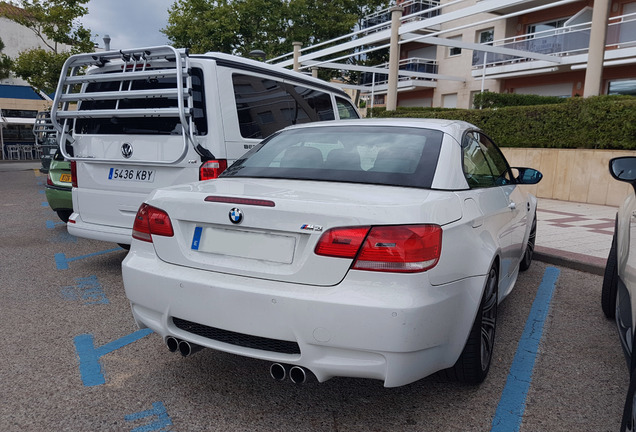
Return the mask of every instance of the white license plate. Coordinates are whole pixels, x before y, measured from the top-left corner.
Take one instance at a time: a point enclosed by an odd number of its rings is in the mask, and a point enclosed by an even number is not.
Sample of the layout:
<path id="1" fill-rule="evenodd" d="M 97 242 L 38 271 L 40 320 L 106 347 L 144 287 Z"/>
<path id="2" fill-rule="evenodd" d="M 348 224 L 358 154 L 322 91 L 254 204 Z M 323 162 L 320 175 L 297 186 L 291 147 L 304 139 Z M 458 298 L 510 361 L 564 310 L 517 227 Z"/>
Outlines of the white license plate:
<path id="1" fill-rule="evenodd" d="M 115 168 L 111 167 L 109 170 L 108 179 L 111 180 L 127 181 L 148 182 L 154 182 L 155 170 L 142 169 L 136 168 Z"/>
<path id="2" fill-rule="evenodd" d="M 247 231 L 218 229 L 197 226 L 194 233 L 191 248 L 197 251 L 250 259 L 268 261 L 287 264 L 292 264 L 295 245 L 295 237 L 252 232 Z"/>

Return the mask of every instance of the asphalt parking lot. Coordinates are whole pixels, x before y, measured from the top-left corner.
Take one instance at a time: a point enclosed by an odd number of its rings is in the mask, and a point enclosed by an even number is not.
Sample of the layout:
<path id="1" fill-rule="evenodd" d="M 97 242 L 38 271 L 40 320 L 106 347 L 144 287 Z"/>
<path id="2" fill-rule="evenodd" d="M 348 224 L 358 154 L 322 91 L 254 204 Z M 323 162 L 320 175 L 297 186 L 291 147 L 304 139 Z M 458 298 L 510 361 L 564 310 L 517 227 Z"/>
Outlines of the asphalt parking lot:
<path id="1" fill-rule="evenodd" d="M 73 238 L 46 203 L 44 188 L 46 177 L 35 170 L 0 171 L 0 224 L 0 311 L 2 316 L 0 378 L 1 388 L 0 431 L 237 431 L 560 431 L 565 430 L 618 431 L 628 380 L 628 373 L 613 323 L 604 318 L 600 306 L 601 277 L 535 261 L 520 277 L 512 294 L 500 305 L 494 360 L 487 380 L 478 387 L 465 386 L 434 376 L 404 387 L 385 389 L 380 381 L 338 378 L 320 384 L 313 380 L 303 385 L 271 380 L 268 363 L 207 350 L 186 358 L 167 350 L 157 335 L 136 329 L 123 288 L 120 266 L 126 252 L 113 244 Z"/>

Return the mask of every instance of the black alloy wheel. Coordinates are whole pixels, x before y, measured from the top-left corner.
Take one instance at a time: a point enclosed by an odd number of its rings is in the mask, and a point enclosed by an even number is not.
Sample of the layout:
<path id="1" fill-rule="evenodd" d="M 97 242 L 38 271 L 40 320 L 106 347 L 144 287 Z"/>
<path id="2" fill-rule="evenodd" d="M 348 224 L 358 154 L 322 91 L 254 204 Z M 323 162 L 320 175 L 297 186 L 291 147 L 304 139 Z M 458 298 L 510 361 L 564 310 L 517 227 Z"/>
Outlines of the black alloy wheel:
<path id="1" fill-rule="evenodd" d="M 523 257 L 520 263 L 520 271 L 524 271 L 528 270 L 532 262 L 535 246 L 536 240 L 537 224 L 536 211 L 535 213 L 533 221 L 529 235 L 525 252 Z"/>
<path id="2" fill-rule="evenodd" d="M 498 274 L 497 267 L 493 266 L 489 272 L 481 302 L 467 341 L 463 351 L 456 363 L 452 368 L 442 371 L 442 376 L 469 384 L 478 384 L 484 381 L 489 370 L 493 354 L 496 329 L 498 297 Z"/>
<path id="3" fill-rule="evenodd" d="M 618 287 L 618 269 L 616 232 L 617 228 L 617 221 L 616 219 L 614 233 L 609 254 L 604 272 L 602 287 L 601 303 L 602 309 L 606 318 L 611 319 L 615 318 L 616 308 L 616 302 Z"/>

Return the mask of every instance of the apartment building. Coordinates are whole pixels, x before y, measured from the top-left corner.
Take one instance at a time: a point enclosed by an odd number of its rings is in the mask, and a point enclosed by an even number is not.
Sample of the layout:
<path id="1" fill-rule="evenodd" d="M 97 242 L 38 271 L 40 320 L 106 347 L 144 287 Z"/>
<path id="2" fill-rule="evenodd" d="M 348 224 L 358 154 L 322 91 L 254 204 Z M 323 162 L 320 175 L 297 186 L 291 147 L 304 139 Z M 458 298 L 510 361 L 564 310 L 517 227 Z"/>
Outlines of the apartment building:
<path id="1" fill-rule="evenodd" d="M 590 79 L 588 68 L 600 68 L 600 94 L 636 94 L 636 0 L 556 0 L 398 0 L 396 5 L 402 8 L 398 29 L 399 63 L 397 87 L 397 106 L 453 107 L 468 108 L 473 106 L 474 95 L 482 91 L 547 95 L 565 97 L 590 95 L 585 93 L 586 77 Z M 346 59 L 377 49 L 388 49 L 391 36 L 391 9 L 368 16 L 363 22 L 363 28 L 345 37 L 335 46 L 306 47 L 296 52 L 295 59 L 299 69 L 323 67 L 361 72 L 360 84 L 350 86 L 365 95 L 371 106 L 385 106 L 391 89 L 388 84 L 389 64 L 362 67 L 345 65 Z M 603 55 L 597 56 L 589 53 L 595 44 Z M 292 65 L 291 59 L 275 59 L 283 65 Z"/>

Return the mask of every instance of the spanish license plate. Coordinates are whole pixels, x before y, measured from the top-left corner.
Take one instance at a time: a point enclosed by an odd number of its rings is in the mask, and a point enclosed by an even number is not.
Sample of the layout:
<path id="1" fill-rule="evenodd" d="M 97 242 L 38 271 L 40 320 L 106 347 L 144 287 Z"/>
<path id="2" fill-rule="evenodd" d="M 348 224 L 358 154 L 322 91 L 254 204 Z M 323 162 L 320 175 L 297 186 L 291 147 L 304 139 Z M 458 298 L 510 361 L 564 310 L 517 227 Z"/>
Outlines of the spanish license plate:
<path id="1" fill-rule="evenodd" d="M 72 179 L 71 178 L 71 174 L 65 173 L 61 174 L 59 181 L 61 182 L 70 183 L 71 183 Z"/>
<path id="2" fill-rule="evenodd" d="M 111 167 L 109 171 L 108 179 L 111 180 L 127 181 L 148 182 L 154 182 L 155 170 L 142 169 L 136 168 L 115 168 Z"/>

